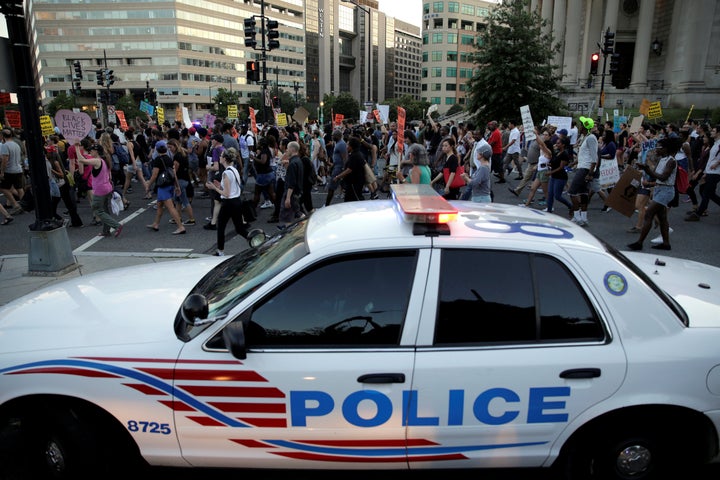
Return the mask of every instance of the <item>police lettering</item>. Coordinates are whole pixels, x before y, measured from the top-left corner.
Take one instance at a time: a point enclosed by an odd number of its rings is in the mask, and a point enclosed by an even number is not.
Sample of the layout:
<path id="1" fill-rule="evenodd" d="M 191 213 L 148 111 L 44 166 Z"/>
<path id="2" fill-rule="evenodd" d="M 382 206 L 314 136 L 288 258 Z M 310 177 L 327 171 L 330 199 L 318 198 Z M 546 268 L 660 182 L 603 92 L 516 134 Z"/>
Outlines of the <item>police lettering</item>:
<path id="1" fill-rule="evenodd" d="M 472 419 L 465 418 L 466 395 L 464 390 L 452 390 L 448 391 L 447 416 L 441 421 L 448 426 L 458 426 L 476 421 L 488 425 L 502 425 L 510 423 L 519 418 L 523 412 L 518 407 L 522 399 L 519 394 L 507 388 L 491 388 L 480 393 L 472 402 Z M 361 390 L 349 394 L 342 402 L 340 409 L 342 416 L 350 425 L 358 427 L 378 427 L 389 421 L 395 408 L 388 396 L 376 390 Z M 528 405 L 524 420 L 527 424 L 568 422 L 565 398 L 569 397 L 571 392 L 569 387 L 532 387 L 528 393 Z M 335 399 L 325 391 L 290 391 L 291 426 L 296 427 L 306 427 L 312 419 L 331 415 L 336 409 Z M 439 426 L 442 418 L 434 416 L 420 416 L 421 407 L 418 390 L 403 391 L 402 420 L 404 426 Z M 363 408 L 365 415 L 361 415 L 361 406 L 372 405 L 373 409 Z"/>

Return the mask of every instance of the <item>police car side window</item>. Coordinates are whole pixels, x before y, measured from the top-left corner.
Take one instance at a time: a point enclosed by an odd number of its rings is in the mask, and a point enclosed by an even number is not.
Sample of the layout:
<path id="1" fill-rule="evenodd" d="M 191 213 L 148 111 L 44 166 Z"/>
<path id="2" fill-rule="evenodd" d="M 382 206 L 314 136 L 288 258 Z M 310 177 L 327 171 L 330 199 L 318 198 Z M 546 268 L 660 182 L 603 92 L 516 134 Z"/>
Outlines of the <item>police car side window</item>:
<path id="1" fill-rule="evenodd" d="M 567 269 L 552 257 L 518 252 L 473 250 L 445 250 L 442 255 L 442 263 L 437 317 L 434 344 L 521 343 L 597 339 L 603 339 L 604 331 L 585 295 Z"/>
<path id="2" fill-rule="evenodd" d="M 399 344 L 402 325 L 408 305 L 418 256 L 415 251 L 394 251 L 330 259 L 292 279 L 274 292 L 253 309 L 246 333 L 248 348 L 262 347 L 373 346 L 393 346 Z"/>

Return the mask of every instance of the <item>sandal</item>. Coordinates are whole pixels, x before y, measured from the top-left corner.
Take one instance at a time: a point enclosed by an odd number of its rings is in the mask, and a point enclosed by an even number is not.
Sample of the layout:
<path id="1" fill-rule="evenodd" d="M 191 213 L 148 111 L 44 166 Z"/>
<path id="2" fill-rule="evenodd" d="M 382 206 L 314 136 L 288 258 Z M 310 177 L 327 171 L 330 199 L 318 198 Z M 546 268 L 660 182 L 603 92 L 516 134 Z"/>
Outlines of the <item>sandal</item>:
<path id="1" fill-rule="evenodd" d="M 13 221 L 14 219 L 14 217 L 10 216 L 12 217 L 6 217 L 0 224 L 1 225 L 7 225 Z"/>

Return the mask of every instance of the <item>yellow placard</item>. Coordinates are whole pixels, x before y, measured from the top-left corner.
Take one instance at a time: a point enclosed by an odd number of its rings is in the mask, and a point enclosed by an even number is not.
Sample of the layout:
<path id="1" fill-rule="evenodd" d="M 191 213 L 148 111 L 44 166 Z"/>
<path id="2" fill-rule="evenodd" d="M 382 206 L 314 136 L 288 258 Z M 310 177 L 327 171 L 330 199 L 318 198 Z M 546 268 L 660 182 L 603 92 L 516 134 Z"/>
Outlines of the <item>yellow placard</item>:
<path id="1" fill-rule="evenodd" d="M 165 108 L 159 107 L 157 109 L 158 122 L 161 126 L 163 124 L 165 120 L 164 109 Z"/>
<path id="2" fill-rule="evenodd" d="M 653 119 L 662 117 L 662 111 L 661 104 L 658 100 L 658 102 L 653 102 L 649 104 L 647 117 L 650 119 Z"/>
<path id="3" fill-rule="evenodd" d="M 51 118 L 48 114 L 40 116 L 41 134 L 44 136 L 48 136 L 54 134 L 54 129 Z"/>
<path id="4" fill-rule="evenodd" d="M 228 112 L 227 116 L 230 118 L 237 118 L 238 116 L 238 109 L 237 105 L 228 105 L 227 110 L 228 108 Z"/>
<path id="5" fill-rule="evenodd" d="M 287 114 L 285 113 L 277 113 L 276 118 L 277 126 L 284 127 L 288 125 L 287 118 Z"/>
<path id="6" fill-rule="evenodd" d="M 648 116 L 648 111 L 650 103 L 647 99 L 643 98 L 639 108 L 639 113 L 643 115 Z"/>

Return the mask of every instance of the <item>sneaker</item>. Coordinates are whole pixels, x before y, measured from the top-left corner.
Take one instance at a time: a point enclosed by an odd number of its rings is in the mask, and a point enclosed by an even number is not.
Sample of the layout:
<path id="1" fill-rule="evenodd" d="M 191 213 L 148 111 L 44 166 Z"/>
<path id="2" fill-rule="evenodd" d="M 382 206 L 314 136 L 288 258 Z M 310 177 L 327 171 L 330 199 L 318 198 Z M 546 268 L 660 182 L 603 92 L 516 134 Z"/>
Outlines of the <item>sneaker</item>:
<path id="1" fill-rule="evenodd" d="M 209 230 L 217 230 L 217 226 L 213 224 L 209 223 L 203 226 L 204 229 Z"/>
<path id="2" fill-rule="evenodd" d="M 581 226 L 586 227 L 589 225 L 589 222 L 585 220 L 579 220 L 577 223 L 577 225 Z"/>
<path id="3" fill-rule="evenodd" d="M 520 195 L 515 191 L 515 189 L 508 187 L 508 189 L 511 193 L 517 197 Z"/>
<path id="4" fill-rule="evenodd" d="M 215 256 L 225 256 L 225 255 L 224 251 L 219 250 L 218 249 L 214 255 Z"/>
<path id="5" fill-rule="evenodd" d="M 627 246 L 630 250 L 637 251 L 642 250 L 642 244 L 639 242 L 636 242 L 632 243 L 627 245 Z"/>
<path id="6" fill-rule="evenodd" d="M 189 219 L 182 222 L 183 225 L 195 225 L 196 223 L 197 222 L 193 219 Z"/>
<path id="7" fill-rule="evenodd" d="M 641 231 L 641 229 L 635 226 L 634 226 L 625 231 L 628 233 L 640 233 Z"/>
<path id="8" fill-rule="evenodd" d="M 171 224 L 176 224 L 176 221 L 175 220 L 171 218 L 172 219 L 169 219 L 168 223 Z"/>
<path id="9" fill-rule="evenodd" d="M 375 200 L 379 198 L 379 196 L 377 192 L 373 192 L 370 197 L 373 200 Z"/>
<path id="10" fill-rule="evenodd" d="M 271 201 L 267 200 L 261 204 L 260 208 L 263 209 L 273 208 L 274 206 Z"/>
<path id="11" fill-rule="evenodd" d="M 662 244 L 663 242 L 662 235 L 658 235 L 658 236 L 652 239 L 651 242 L 653 244 Z M 669 234 L 673 233 L 674 230 L 670 227 L 669 230 Z"/>
<path id="12" fill-rule="evenodd" d="M 207 222 L 211 222 L 212 221 L 212 217 L 205 217 L 205 221 Z"/>

